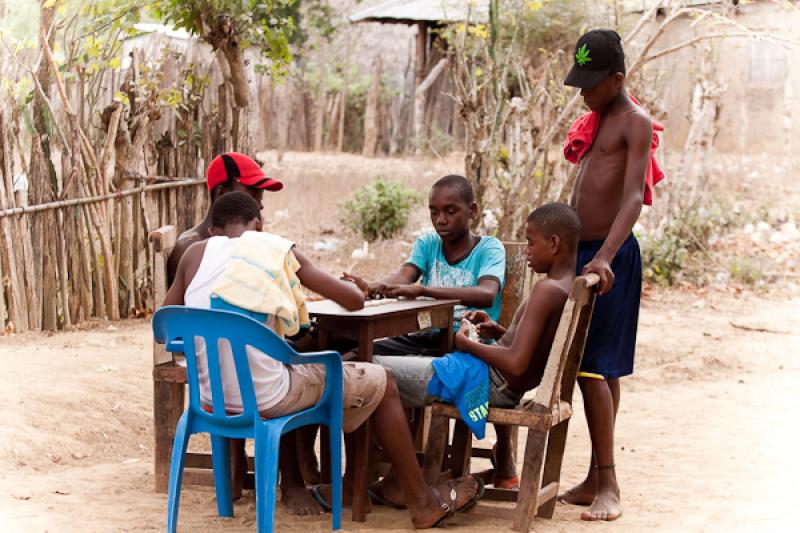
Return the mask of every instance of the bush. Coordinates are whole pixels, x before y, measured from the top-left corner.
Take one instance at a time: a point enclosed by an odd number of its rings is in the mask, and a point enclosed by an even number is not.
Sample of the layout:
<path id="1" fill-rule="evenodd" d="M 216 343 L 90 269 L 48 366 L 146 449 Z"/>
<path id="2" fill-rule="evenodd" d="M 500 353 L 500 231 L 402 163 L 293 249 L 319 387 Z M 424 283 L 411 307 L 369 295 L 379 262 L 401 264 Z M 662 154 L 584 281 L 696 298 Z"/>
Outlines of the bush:
<path id="1" fill-rule="evenodd" d="M 732 279 L 748 285 L 758 285 L 764 278 L 763 268 L 760 262 L 755 257 L 751 257 L 740 254 L 731 259 L 729 267 L 729 273 Z"/>
<path id="2" fill-rule="evenodd" d="M 390 238 L 406 227 L 411 209 L 420 199 L 420 194 L 399 182 L 384 180 L 379 176 L 375 181 L 357 190 L 342 204 L 343 212 L 342 220 L 345 225 L 362 235 L 365 240 L 372 241 L 381 238 Z"/>
<path id="3" fill-rule="evenodd" d="M 645 234 L 636 234 L 640 240 L 645 280 L 662 285 L 671 285 L 677 281 L 679 274 L 695 283 L 700 282 L 707 268 L 708 250 L 713 236 L 727 230 L 730 224 L 724 208 L 717 204 L 710 210 L 701 208 L 680 210 L 661 220 L 655 229 Z"/>

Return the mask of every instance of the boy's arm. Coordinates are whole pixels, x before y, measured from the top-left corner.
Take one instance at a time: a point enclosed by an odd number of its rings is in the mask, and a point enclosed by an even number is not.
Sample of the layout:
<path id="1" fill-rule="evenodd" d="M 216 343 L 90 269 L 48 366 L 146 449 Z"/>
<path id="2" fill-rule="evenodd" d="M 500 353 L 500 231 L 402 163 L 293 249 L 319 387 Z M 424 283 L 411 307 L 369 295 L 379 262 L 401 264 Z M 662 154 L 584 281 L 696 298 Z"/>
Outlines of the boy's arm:
<path id="1" fill-rule="evenodd" d="M 295 247 L 293 252 L 301 266 L 297 273 L 299 279 L 303 286 L 325 297 L 334 301 L 349 310 L 358 310 L 363 308 L 366 295 L 357 285 L 351 282 L 339 279 L 318 267 L 306 256 Z"/>
<path id="2" fill-rule="evenodd" d="M 172 250 L 167 261 L 167 275 L 168 287 L 171 287 L 176 280 L 177 273 L 180 261 L 188 248 L 192 243 L 190 242 L 178 240 Z"/>
<path id="3" fill-rule="evenodd" d="M 500 290 L 505 273 L 505 251 L 502 244 L 495 239 L 489 238 L 482 241 L 482 246 L 479 252 L 479 262 L 474 273 L 478 285 L 467 287 L 434 287 L 409 285 L 403 286 L 389 286 L 385 292 L 389 296 L 402 296 L 411 298 L 421 296 L 443 299 L 458 299 L 465 306 L 479 308 L 488 308 L 492 306 Z M 419 269 L 421 259 L 414 260 L 413 252 L 411 262 L 416 264 Z"/>
<path id="4" fill-rule="evenodd" d="M 625 139 L 627 143 L 627 155 L 622 204 L 606 238 L 604 243 L 590 262 L 584 266 L 582 274 L 595 273 L 600 277 L 599 294 L 604 294 L 610 291 L 613 285 L 614 279 L 611 263 L 620 247 L 630 234 L 640 214 L 642 207 L 646 175 L 650 159 L 650 149 L 652 142 L 652 123 L 648 116 L 635 112 L 630 118 L 629 126 L 625 130 Z"/>
<path id="5" fill-rule="evenodd" d="M 398 270 L 376 281 L 375 284 L 381 284 L 385 286 L 392 285 L 411 284 L 416 282 L 420 278 L 421 273 L 418 267 L 410 263 L 404 263 Z"/>
<path id="6" fill-rule="evenodd" d="M 528 300 L 516 334 L 510 346 L 488 345 L 473 341 L 468 338 L 466 328 L 459 328 L 459 332 L 455 337 L 455 346 L 460 350 L 470 353 L 505 374 L 516 377 L 522 376 L 528 368 L 551 315 L 561 309 L 564 302 L 564 296 L 563 291 L 541 280 L 534 287 Z"/>
<path id="7" fill-rule="evenodd" d="M 470 307 L 487 308 L 492 306 L 500 288 L 499 282 L 494 278 L 481 278 L 477 286 L 456 288 L 448 287 L 428 287 L 420 285 L 390 285 L 386 287 L 385 294 L 391 297 L 399 297 L 414 298 L 422 296 L 440 299 L 459 299 L 463 305 Z"/>
<path id="8" fill-rule="evenodd" d="M 177 266 L 174 279 L 167 292 L 163 305 L 184 305 L 184 297 L 186 289 L 189 285 L 197 272 L 205 250 L 206 241 L 191 244 L 180 256 L 180 260 Z"/>

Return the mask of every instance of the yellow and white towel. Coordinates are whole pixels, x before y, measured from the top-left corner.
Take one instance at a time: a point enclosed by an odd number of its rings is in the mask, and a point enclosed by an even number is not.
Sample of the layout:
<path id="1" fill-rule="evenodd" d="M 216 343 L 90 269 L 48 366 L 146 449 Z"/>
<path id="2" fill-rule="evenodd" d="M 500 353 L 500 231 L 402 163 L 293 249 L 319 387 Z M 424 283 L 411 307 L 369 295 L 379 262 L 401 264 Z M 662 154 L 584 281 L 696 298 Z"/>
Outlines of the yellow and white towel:
<path id="1" fill-rule="evenodd" d="M 248 231 L 238 238 L 229 262 L 212 292 L 212 297 L 219 297 L 228 303 L 252 311 L 272 315 L 275 319 L 274 330 L 279 336 L 295 335 L 301 327 L 310 325 L 310 320 L 300 282 L 296 274 L 301 266 L 292 251 L 293 242 L 272 234 L 253 231 Z"/>

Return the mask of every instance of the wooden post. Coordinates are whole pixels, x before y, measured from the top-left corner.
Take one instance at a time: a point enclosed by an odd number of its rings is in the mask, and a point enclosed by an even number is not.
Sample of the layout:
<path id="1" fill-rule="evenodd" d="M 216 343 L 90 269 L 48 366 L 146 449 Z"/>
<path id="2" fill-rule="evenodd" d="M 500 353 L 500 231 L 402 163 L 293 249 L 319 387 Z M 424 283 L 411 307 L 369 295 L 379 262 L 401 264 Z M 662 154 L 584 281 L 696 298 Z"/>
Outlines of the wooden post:
<path id="1" fill-rule="evenodd" d="M 349 76 L 349 68 L 352 52 L 351 48 L 350 33 L 347 34 L 346 55 L 346 61 L 344 62 L 343 81 L 343 85 L 341 95 L 341 108 L 339 117 L 337 143 L 336 152 L 342 152 L 344 140 L 344 126 L 346 118 L 346 110 L 348 94 L 348 86 L 350 81 Z"/>
<path id="2" fill-rule="evenodd" d="M 421 98 L 419 90 L 423 83 L 425 74 L 428 28 L 426 22 L 418 22 L 417 27 L 416 50 L 415 73 L 415 89 L 412 98 L 413 134 L 416 145 L 416 153 L 421 153 L 420 147 L 422 124 L 424 112 L 424 92 Z"/>
<path id="3" fill-rule="evenodd" d="M 369 157 L 373 157 L 376 152 L 379 134 L 378 111 L 383 66 L 381 57 L 377 56 L 374 62 L 373 77 L 367 96 L 366 108 L 364 118 L 364 138 L 362 150 L 362 155 Z"/>
<path id="4" fill-rule="evenodd" d="M 370 464 L 371 440 L 370 422 L 368 420 L 352 434 L 351 440 L 356 444 L 353 453 L 353 466 L 354 470 L 352 492 L 352 521 L 365 523 L 368 503 L 367 492 L 369 481 L 368 477 Z M 373 340 L 372 323 L 368 323 L 360 332 L 359 345 L 359 356 L 362 361 L 371 362 L 373 350 Z"/>
<path id="5" fill-rule="evenodd" d="M 530 525 L 536 514 L 538 507 L 542 468 L 544 458 L 545 444 L 547 437 L 547 432 L 531 428 L 528 432 L 522 475 L 520 482 L 519 497 L 514 515 L 513 530 L 525 532 L 530 530 Z"/>
<path id="6" fill-rule="evenodd" d="M 319 46 L 318 60 L 319 68 L 319 80 L 317 90 L 314 121 L 314 151 L 318 152 L 322 150 L 324 122 L 326 95 L 326 43 L 324 38 L 321 38 Z"/>
<path id="7" fill-rule="evenodd" d="M 175 429 L 178 421 L 184 409 L 185 389 L 185 369 L 174 364 L 171 356 L 163 346 L 153 342 L 154 361 L 153 372 L 154 388 L 153 405 L 154 427 L 154 457 L 155 491 L 162 493 L 168 491 L 169 473 Z M 167 260 L 176 240 L 176 231 L 174 226 L 167 226 L 156 230 L 148 237 L 153 249 L 154 276 L 153 280 L 155 305 L 160 306 L 166 294 L 167 288 L 167 277 L 166 268 Z"/>
<path id="8" fill-rule="evenodd" d="M 170 380 L 161 374 L 169 370 L 185 370 L 170 363 L 154 367 L 153 375 L 154 381 L 153 412 L 154 418 L 154 435 L 155 439 L 154 448 L 154 481 L 155 491 L 159 493 L 167 492 L 174 436 L 177 423 L 184 409 L 185 384 L 176 380 Z"/>
<path id="9" fill-rule="evenodd" d="M 427 485 L 436 485 L 439 481 L 439 476 L 441 472 L 447 446 L 449 426 L 449 418 L 432 412 L 428 437 L 424 457 L 423 476 Z"/>
<path id="10" fill-rule="evenodd" d="M 15 326 L 23 331 L 28 329 L 27 302 L 24 292 L 23 282 L 23 275 L 18 269 L 25 266 L 17 257 L 14 243 L 23 239 L 13 239 L 14 231 L 12 221 L 4 218 L 0 220 L 0 240 L 3 244 L 0 248 L 0 261 L 5 261 L 6 271 L 10 281 L 8 319 L 14 322 Z M 0 109 L 0 173 L 4 178 L 0 183 L 0 206 L 6 208 L 14 206 L 14 197 L 12 181 L 12 152 L 8 142 L 5 118 Z"/>

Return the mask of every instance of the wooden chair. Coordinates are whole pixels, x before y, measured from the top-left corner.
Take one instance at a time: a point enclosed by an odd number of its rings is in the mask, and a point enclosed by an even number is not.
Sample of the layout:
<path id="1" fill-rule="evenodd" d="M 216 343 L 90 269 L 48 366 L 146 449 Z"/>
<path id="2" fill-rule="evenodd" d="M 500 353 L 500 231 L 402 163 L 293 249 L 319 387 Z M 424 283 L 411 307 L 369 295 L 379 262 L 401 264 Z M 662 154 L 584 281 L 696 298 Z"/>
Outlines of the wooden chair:
<path id="1" fill-rule="evenodd" d="M 600 279 L 594 274 L 578 277 L 574 282 L 570 296 L 564 307 L 542 379 L 533 399 L 514 409 L 489 408 L 488 421 L 496 424 L 528 428 L 524 462 L 519 491 L 499 489 L 487 489 L 486 499 L 517 502 L 513 518 L 513 530 L 528 531 L 535 515 L 551 518 L 554 512 L 569 419 L 572 414 L 572 397 L 595 299 L 594 288 Z M 423 470 L 426 481 L 431 484 L 450 477 L 454 478 L 469 473 L 472 450 L 472 435 L 460 421 L 457 409 L 450 404 L 433 404 Z M 451 447 L 447 443 L 450 418 L 458 420 Z M 442 465 L 449 450 L 449 469 L 443 470 Z"/>
<path id="2" fill-rule="evenodd" d="M 178 422 L 185 409 L 185 392 L 187 381 L 187 372 L 185 367 L 177 364 L 172 354 L 166 350 L 165 345 L 153 343 L 153 371 L 154 463 L 154 478 L 155 492 L 166 493 L 168 488 L 174 436 Z M 164 302 L 168 286 L 167 281 L 167 261 L 176 241 L 177 233 L 175 226 L 162 226 L 149 234 L 152 251 L 153 277 L 152 283 L 155 308 Z M 213 486 L 214 482 L 211 453 L 187 453 L 185 461 L 185 472 L 183 480 L 184 485 L 202 485 Z M 252 488 L 254 477 L 250 473 L 244 487 Z M 254 466 L 251 458 L 248 470 L 252 471 Z"/>
<path id="3" fill-rule="evenodd" d="M 153 382 L 154 386 L 153 405 L 155 450 L 154 459 L 155 491 L 166 494 L 168 488 L 170 466 L 175 429 L 184 410 L 186 375 L 186 369 L 176 364 L 172 355 L 166 351 L 165 345 L 153 342 Z M 164 226 L 153 231 L 149 236 L 153 252 L 153 287 L 154 307 L 159 307 L 163 302 L 168 288 L 167 279 L 167 261 L 176 241 L 177 233 L 175 226 Z"/>
<path id="4" fill-rule="evenodd" d="M 525 251 L 528 243 L 516 241 L 502 241 L 505 252 L 506 263 L 505 270 L 505 281 L 502 291 L 502 302 L 499 323 L 506 327 L 510 326 L 515 312 L 530 291 L 534 281 L 534 273 L 528 266 L 528 261 Z M 462 446 L 460 453 L 448 454 L 447 458 L 448 464 L 445 470 L 462 471 L 464 464 L 457 465 L 456 461 L 464 459 L 463 447 L 466 439 L 470 437 L 471 433 L 466 425 L 459 421 L 455 426 L 456 436 L 454 440 Z M 419 452 L 424 452 L 430 428 L 431 408 L 427 407 L 425 411 L 423 429 L 417 433 L 416 445 Z M 494 451 L 492 447 L 471 447 L 471 457 L 487 459 L 491 459 Z M 518 427 L 513 427 L 511 431 L 511 438 L 513 445 L 512 455 L 515 462 L 517 455 Z"/>
<path id="5" fill-rule="evenodd" d="M 532 286 L 533 274 L 527 264 L 527 258 L 525 254 L 526 242 L 508 241 L 502 241 L 506 257 L 505 282 L 502 292 L 502 304 L 499 322 L 506 327 L 510 325 L 515 311 L 522 302 Z M 431 407 L 410 409 L 411 420 L 417 420 L 415 438 L 415 447 L 420 458 L 424 455 L 430 429 Z M 375 479 L 389 470 L 389 465 L 381 450 L 375 446 L 371 455 L 370 480 Z M 472 457 L 491 458 L 492 448 L 472 448 Z M 458 442 L 462 442 L 465 436 L 471 435 L 465 424 L 458 424 L 456 430 L 459 434 Z M 516 444 L 518 433 L 516 427 L 512 431 L 512 439 Z"/>
<path id="6" fill-rule="evenodd" d="M 525 254 L 526 242 L 508 241 L 502 241 L 506 257 L 505 282 L 502 292 L 502 304 L 499 322 L 506 327 L 510 325 L 515 311 L 522 302 L 529 291 L 533 281 L 533 272 L 528 268 L 527 259 Z M 417 427 L 415 438 L 415 445 L 421 457 L 425 449 L 429 433 L 431 412 L 430 407 L 412 410 L 412 418 L 419 418 L 421 422 Z M 491 458 L 492 449 L 473 448 L 473 457 Z M 512 439 L 516 444 L 518 431 L 515 427 L 512 434 Z M 463 427 L 458 426 L 457 431 L 468 431 L 465 424 Z"/>

